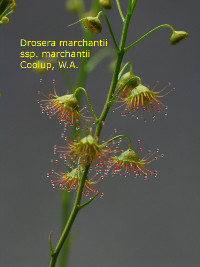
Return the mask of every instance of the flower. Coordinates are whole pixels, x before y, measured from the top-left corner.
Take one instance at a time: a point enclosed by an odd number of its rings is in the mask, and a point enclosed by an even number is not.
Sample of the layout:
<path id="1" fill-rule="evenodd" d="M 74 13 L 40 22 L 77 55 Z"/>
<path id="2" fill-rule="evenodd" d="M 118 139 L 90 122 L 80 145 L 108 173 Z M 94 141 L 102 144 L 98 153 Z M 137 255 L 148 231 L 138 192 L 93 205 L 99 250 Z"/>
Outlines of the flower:
<path id="1" fill-rule="evenodd" d="M 154 91 L 149 89 L 145 86 L 141 84 L 138 85 L 138 86 L 131 90 L 130 94 L 125 98 L 121 98 L 124 106 L 125 105 L 126 105 L 124 113 L 121 113 L 121 115 L 126 115 L 126 110 L 130 114 L 135 111 L 137 112 L 137 118 L 139 118 L 139 110 L 142 109 L 143 111 L 143 117 L 144 115 L 144 111 L 149 111 L 152 115 L 153 121 L 155 118 L 154 108 L 158 108 L 158 112 L 163 111 L 167 116 L 167 113 L 162 108 L 167 109 L 167 105 L 166 107 L 162 102 L 158 100 L 158 98 L 166 96 L 167 94 L 171 92 L 171 90 L 166 93 L 162 95 L 160 94 L 168 87 L 163 88 L 161 91 L 157 92 Z M 175 88 L 171 89 L 175 91 Z M 146 118 L 143 119 L 146 121 Z"/>
<path id="2" fill-rule="evenodd" d="M 100 19 L 99 20 L 98 16 L 94 17 L 87 16 L 89 17 L 86 17 L 82 19 L 81 20 L 84 27 L 86 29 L 96 34 L 100 33 L 102 30 L 102 25 Z"/>
<path id="3" fill-rule="evenodd" d="M 96 16 L 89 16 L 85 17 L 78 21 L 67 26 L 67 28 L 68 28 L 80 22 L 81 22 L 84 28 L 96 34 L 100 33 L 102 30 L 102 25 L 100 19 L 99 20 L 100 13 Z"/>
<path id="4" fill-rule="evenodd" d="M 47 176 L 48 178 L 51 177 L 51 183 L 54 189 L 56 185 L 59 185 L 59 188 L 62 189 L 66 190 L 69 192 L 74 189 L 76 191 L 77 191 L 80 181 L 84 171 L 82 167 L 80 166 L 70 171 L 65 170 L 63 173 L 57 166 L 57 171 L 52 170 L 50 175 L 48 172 Z M 99 194 L 99 197 L 102 197 L 104 195 L 100 191 L 94 188 L 93 185 L 97 182 L 91 181 L 87 178 L 86 178 L 83 192 L 82 194 L 90 197 L 90 199 L 93 195 L 98 194 Z"/>
<path id="5" fill-rule="evenodd" d="M 103 166 L 103 165 L 108 163 L 110 159 L 111 149 L 110 149 L 108 144 L 103 144 L 99 145 L 97 137 L 93 137 L 91 133 L 92 132 L 87 136 L 83 138 L 78 138 L 78 141 L 72 141 L 68 140 L 68 147 L 63 149 L 62 151 L 57 151 L 61 153 L 60 156 L 61 158 L 64 157 L 66 161 L 68 159 L 72 159 L 74 163 L 76 163 L 78 159 L 80 163 L 84 164 L 87 160 L 96 162 L 98 160 L 100 161 L 100 165 Z M 56 152 L 57 148 L 58 147 L 54 148 L 54 152 Z"/>
<path id="6" fill-rule="evenodd" d="M 118 174 L 122 175 L 122 171 L 124 168 L 124 176 L 132 174 L 131 173 L 132 170 L 134 174 L 134 177 L 141 176 L 142 173 L 144 175 L 144 179 L 148 179 L 147 178 L 148 173 L 150 175 L 154 174 L 155 178 L 157 175 L 157 171 L 155 170 L 151 170 L 146 167 L 146 165 L 158 159 L 158 157 L 162 157 L 165 155 L 161 154 L 161 155 L 157 157 L 154 157 L 155 153 L 159 151 L 157 148 L 154 152 L 149 151 L 141 160 L 138 153 L 137 153 L 133 150 L 129 148 L 118 156 L 113 157 L 112 164 L 114 166 L 115 166 L 112 170 L 112 175 Z"/>
<path id="7" fill-rule="evenodd" d="M 49 117 L 50 118 L 56 113 L 60 123 L 69 121 L 71 125 L 72 124 L 73 124 L 75 118 L 78 124 L 80 117 L 84 117 L 80 110 L 79 109 L 79 103 L 75 95 L 73 94 L 67 94 L 62 96 L 58 96 L 55 89 L 55 81 L 53 81 L 54 88 L 54 92 L 52 94 L 45 86 L 45 88 L 48 93 L 47 95 L 40 91 L 38 93 L 43 95 L 48 100 L 39 100 L 36 102 L 41 103 L 40 105 L 42 109 L 43 114 L 46 110 Z M 41 101 L 46 103 L 42 105 Z"/>

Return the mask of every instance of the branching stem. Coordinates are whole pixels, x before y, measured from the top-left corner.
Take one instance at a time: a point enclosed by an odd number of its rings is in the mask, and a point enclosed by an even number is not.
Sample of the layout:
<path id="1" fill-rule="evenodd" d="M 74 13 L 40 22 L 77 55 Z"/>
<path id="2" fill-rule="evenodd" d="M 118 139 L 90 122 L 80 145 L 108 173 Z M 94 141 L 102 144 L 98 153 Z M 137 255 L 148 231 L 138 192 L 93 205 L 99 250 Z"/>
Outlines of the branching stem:
<path id="1" fill-rule="evenodd" d="M 133 8 L 132 4 L 138 1 L 133 1 L 129 0 L 129 4 L 127 14 L 123 24 L 122 35 L 121 34 L 120 46 L 118 47 L 113 33 L 109 22 L 106 15 L 101 11 L 105 18 L 114 43 L 117 54 L 117 59 L 113 76 L 108 94 L 108 96 L 100 117 L 97 121 L 96 124 L 95 137 L 99 138 L 101 133 L 102 127 L 102 123 L 105 119 L 107 115 L 110 108 L 110 101 L 114 92 L 118 81 L 118 77 L 122 61 L 125 51 L 125 46 L 129 23 L 132 15 Z M 80 181 L 78 189 L 73 207 L 69 218 L 59 240 L 55 249 L 53 251 L 52 244 L 50 247 L 51 258 L 49 267 L 55 267 L 56 261 L 62 247 L 69 233 L 75 219 L 80 209 L 81 209 L 90 203 L 96 196 L 94 196 L 92 200 L 90 200 L 84 204 L 80 205 L 83 190 L 84 188 L 86 178 L 87 179 L 89 170 L 92 162 L 88 159 L 85 165 L 85 169 Z M 128 136 L 126 137 L 129 141 L 129 147 L 130 145 L 130 140 Z M 85 92 L 84 88 L 78 90 L 81 90 Z"/>

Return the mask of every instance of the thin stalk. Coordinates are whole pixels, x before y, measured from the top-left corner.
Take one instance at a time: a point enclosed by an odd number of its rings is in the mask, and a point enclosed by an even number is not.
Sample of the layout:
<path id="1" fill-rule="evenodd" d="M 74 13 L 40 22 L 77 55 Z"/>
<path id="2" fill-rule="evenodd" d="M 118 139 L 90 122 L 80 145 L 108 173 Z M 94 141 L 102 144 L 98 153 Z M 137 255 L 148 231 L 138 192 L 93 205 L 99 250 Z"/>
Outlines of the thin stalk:
<path id="1" fill-rule="evenodd" d="M 126 138 L 129 142 L 129 148 L 131 148 L 131 138 L 130 140 L 129 136 L 125 135 L 120 135 L 116 136 L 110 139 L 101 145 L 101 146 L 105 146 L 103 145 L 108 144 L 117 139 L 122 138 Z"/>
<path id="2" fill-rule="evenodd" d="M 125 49 L 126 52 L 131 48 L 147 37 L 154 32 L 159 29 L 164 27 L 168 27 L 168 28 L 172 29 L 173 33 L 174 31 L 174 29 L 171 25 L 167 24 L 162 24 L 164 25 L 160 25 L 156 27 L 155 28 L 148 32 L 140 38 L 133 43 L 127 47 Z"/>
<path id="3" fill-rule="evenodd" d="M 83 204 L 79 206 L 79 210 L 83 209 L 85 207 L 91 203 L 99 194 L 100 193 L 98 193 L 93 196 L 93 197 Z"/>
<path id="4" fill-rule="evenodd" d="M 122 34 L 120 42 L 119 50 L 117 53 L 117 59 L 115 69 L 110 87 L 110 88 L 107 99 L 102 112 L 100 116 L 99 120 L 96 127 L 95 136 L 99 138 L 101 131 L 102 127 L 102 123 L 105 119 L 107 115 L 110 108 L 110 101 L 114 92 L 118 81 L 118 77 L 120 70 L 121 65 L 124 54 L 125 53 L 124 48 L 125 46 L 128 29 L 128 28 L 132 14 L 130 10 L 132 2 L 130 0 L 129 2 L 128 11 L 123 25 Z"/>
<path id="5" fill-rule="evenodd" d="M 130 73 L 132 73 L 132 63 L 131 62 L 127 62 L 123 67 L 118 76 L 118 81 L 120 79 L 125 70 L 128 65 L 130 65 Z"/>
<path id="6" fill-rule="evenodd" d="M 119 12 L 120 15 L 123 22 L 124 22 L 125 19 L 121 8 L 119 0 L 116 0 L 117 5 Z"/>
<path id="7" fill-rule="evenodd" d="M 0 19 L 4 16 L 8 16 L 13 13 L 14 9 L 16 8 L 16 4 L 14 0 L 13 0 L 11 4 L 5 9 L 3 13 L 0 14 Z"/>
<path id="8" fill-rule="evenodd" d="M 91 111 L 96 123 L 97 123 L 98 120 L 95 113 L 90 100 L 86 90 L 82 87 L 78 87 L 74 92 L 73 95 L 76 95 L 80 90 L 84 92 L 87 99 L 87 101 Z"/>
<path id="9" fill-rule="evenodd" d="M 116 51 L 120 51 L 119 50 L 117 43 L 115 39 L 115 37 L 112 30 L 110 23 L 106 14 L 102 11 L 100 11 L 97 16 L 99 17 L 101 13 L 103 15 L 107 24 L 109 31 L 115 47 Z"/>

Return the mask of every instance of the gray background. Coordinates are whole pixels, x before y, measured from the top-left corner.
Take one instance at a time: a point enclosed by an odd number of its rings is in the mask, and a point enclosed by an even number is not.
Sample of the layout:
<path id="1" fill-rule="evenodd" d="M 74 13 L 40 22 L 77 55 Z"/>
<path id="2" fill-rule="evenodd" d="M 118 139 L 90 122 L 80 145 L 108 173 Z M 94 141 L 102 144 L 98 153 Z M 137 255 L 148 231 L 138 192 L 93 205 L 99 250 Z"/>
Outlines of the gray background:
<path id="1" fill-rule="evenodd" d="M 117 267 L 129 266 L 146 267 L 200 267 L 199 210 L 199 103 L 200 96 L 199 83 L 199 1 L 176 0 L 162 1 L 164 0 L 139 1 L 130 25 L 127 43 L 131 43 L 152 28 L 160 24 L 169 23 L 179 30 L 186 30 L 190 34 L 188 40 L 175 47 L 170 46 L 169 39 L 171 32 L 167 29 L 160 30 L 137 46 L 126 55 L 125 60 L 132 60 L 135 74 L 142 77 L 145 82 L 151 86 L 159 79 L 161 88 L 170 81 L 177 90 L 162 100 L 169 106 L 168 116 L 159 115 L 154 123 L 149 119 L 146 125 L 142 120 L 120 117 L 120 112 L 110 113 L 105 124 L 102 137 L 106 138 L 111 134 L 113 128 L 117 128 L 118 132 L 130 135 L 133 141 L 141 139 L 144 150 L 159 147 L 165 157 L 151 165 L 158 170 L 158 178 L 149 178 L 146 182 L 141 178 L 133 179 L 133 177 L 109 177 L 96 186 L 105 193 L 103 199 L 98 199 L 90 206 L 80 213 L 73 227 L 74 243 L 71 253 L 69 267 L 98 267 L 102 266 Z M 20 38 L 31 40 L 80 40 L 80 27 L 77 25 L 67 31 L 65 26 L 76 20 L 75 16 L 69 15 L 64 8 L 64 1 L 17 1 L 17 8 L 9 24 L 1 27 L 1 104 L 1 229 L 1 267 L 47 267 L 49 260 L 48 243 L 48 234 L 52 229 L 54 245 L 59 237 L 60 203 L 58 189 L 53 190 L 45 174 L 51 169 L 52 148 L 54 144 L 63 144 L 60 138 L 61 128 L 55 119 L 49 120 L 46 115 L 42 115 L 36 102 L 38 97 L 36 93 L 40 86 L 38 76 L 31 71 L 25 71 L 19 68 Z M 112 75 L 105 70 L 111 60 L 107 59 L 90 75 L 86 86 L 97 113 L 101 111 Z M 121 26 L 115 3 L 114 8 L 108 15 L 112 17 L 111 24 L 118 40 L 120 36 Z M 58 93 L 66 90 L 60 75 L 55 71 L 50 73 L 45 79 L 49 85 L 54 77 Z M 95 38 L 107 38 L 112 46 L 103 18 L 103 33 Z M 122 5 L 125 10 L 128 1 L 124 0 Z M 69 74 L 74 75 L 73 69 Z"/>

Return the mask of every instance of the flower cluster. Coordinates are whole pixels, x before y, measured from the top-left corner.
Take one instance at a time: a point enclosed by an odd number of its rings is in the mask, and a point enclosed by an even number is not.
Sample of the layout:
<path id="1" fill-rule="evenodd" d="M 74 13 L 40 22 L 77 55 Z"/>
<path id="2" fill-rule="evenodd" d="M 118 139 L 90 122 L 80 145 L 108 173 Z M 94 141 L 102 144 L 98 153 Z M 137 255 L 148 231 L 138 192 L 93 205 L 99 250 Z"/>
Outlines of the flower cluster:
<path id="1" fill-rule="evenodd" d="M 54 153 L 59 153 L 61 159 L 64 158 L 65 171 L 61 171 L 61 170 L 56 163 L 56 170 L 53 170 L 46 176 L 51 177 L 51 183 L 54 188 L 57 184 L 61 190 L 62 189 L 69 191 L 78 189 L 81 179 L 85 171 L 85 167 L 87 163 L 90 163 L 90 168 L 86 176 L 83 194 L 91 198 L 93 195 L 97 194 L 101 197 L 103 194 L 93 186 L 107 176 L 110 170 L 112 176 L 116 174 L 125 176 L 133 174 L 133 177 L 135 177 L 143 175 L 145 180 L 148 174 L 156 176 L 158 171 L 147 168 L 147 165 L 164 155 L 154 156 L 157 151 L 147 153 L 147 155 L 140 157 L 141 149 L 134 151 L 129 143 L 129 148 L 124 151 L 119 148 L 123 136 L 116 137 L 112 138 L 106 142 L 99 143 L 99 138 L 92 135 L 92 130 L 90 127 L 89 134 L 72 141 L 69 137 L 65 137 L 67 144 L 65 147 L 54 146 Z M 118 83 L 116 92 L 123 87 L 122 93 L 120 97 L 126 106 L 126 109 L 147 109 L 149 110 L 154 106 L 158 107 L 161 102 L 157 99 L 162 91 L 158 92 L 151 91 L 146 87 L 138 83 L 138 78 L 137 80 L 133 74 L 125 73 Z M 53 85 L 53 92 L 52 94 L 44 84 L 44 87 L 48 94 L 40 93 L 42 95 L 47 99 L 43 100 L 39 100 L 43 112 L 47 111 L 47 114 L 51 117 L 56 114 L 61 124 L 62 120 L 66 125 L 69 121 L 72 125 L 74 118 L 78 124 L 80 119 L 82 116 L 83 118 L 75 93 L 62 96 L 57 95 L 54 80 Z M 93 171 L 95 172 L 91 179 L 90 177 Z M 126 82 L 132 79 L 130 83 Z"/>

